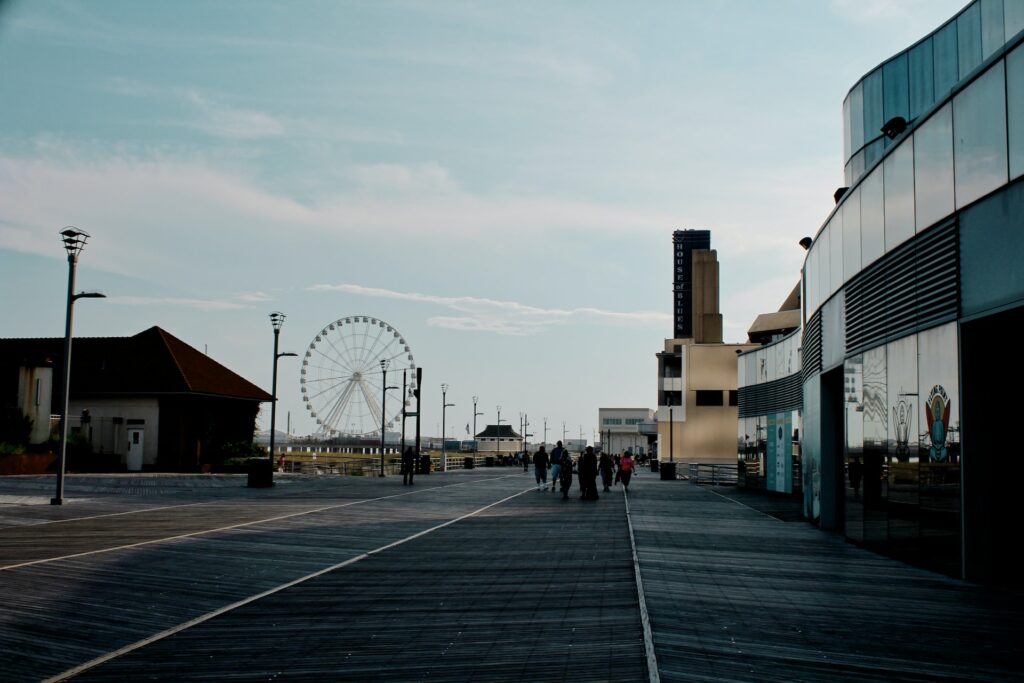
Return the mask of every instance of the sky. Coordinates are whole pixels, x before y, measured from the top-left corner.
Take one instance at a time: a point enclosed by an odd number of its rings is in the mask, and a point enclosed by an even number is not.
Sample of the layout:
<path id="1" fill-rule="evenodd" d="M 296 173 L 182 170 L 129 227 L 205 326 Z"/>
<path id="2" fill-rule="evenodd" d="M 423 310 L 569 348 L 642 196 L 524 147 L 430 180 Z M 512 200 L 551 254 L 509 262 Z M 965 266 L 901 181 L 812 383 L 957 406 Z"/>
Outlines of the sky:
<path id="1" fill-rule="evenodd" d="M 672 332 L 672 230 L 710 229 L 720 265 L 720 301 L 726 341 L 740 342 L 757 313 L 776 310 L 797 281 L 804 253 L 797 242 L 824 223 L 842 180 L 841 103 L 849 88 L 865 73 L 955 15 L 967 0 L 764 0 L 515 2 L 236 0 L 180 2 L 0 0 L 0 337 L 63 336 L 68 263 L 57 233 L 70 224 L 92 235 L 78 263 L 78 289 L 103 291 L 109 298 L 76 303 L 75 336 L 130 336 L 156 324 L 269 391 L 273 353 L 271 311 L 286 313 L 280 347 L 301 357 L 280 359 L 278 428 L 306 435 L 317 429 L 299 393 L 300 359 L 323 328 L 346 315 L 373 316 L 400 330 L 423 373 L 423 434 L 440 434 L 442 383 L 448 384 L 447 435 L 463 439 L 478 395 L 478 429 L 496 420 L 496 406 L 516 429 L 525 412 L 532 432 L 593 440 L 600 407 L 656 407 L 656 355 Z"/>

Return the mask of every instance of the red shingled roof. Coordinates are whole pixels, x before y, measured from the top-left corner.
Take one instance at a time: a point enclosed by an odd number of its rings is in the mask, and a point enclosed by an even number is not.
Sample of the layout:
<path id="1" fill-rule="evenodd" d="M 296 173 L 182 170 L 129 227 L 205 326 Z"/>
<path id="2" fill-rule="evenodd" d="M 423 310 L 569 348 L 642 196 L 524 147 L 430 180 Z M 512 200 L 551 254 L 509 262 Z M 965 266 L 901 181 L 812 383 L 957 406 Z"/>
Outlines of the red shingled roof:
<path id="1" fill-rule="evenodd" d="M 186 394 L 201 394 L 270 402 L 271 396 L 259 387 L 159 327 L 155 326 L 131 337 L 74 338 L 72 349 L 71 396 Z M 41 338 L 37 339 L 0 339 L 0 365 L 38 365 L 52 359 L 55 379 L 60 378 L 63 349 L 63 338 Z"/>

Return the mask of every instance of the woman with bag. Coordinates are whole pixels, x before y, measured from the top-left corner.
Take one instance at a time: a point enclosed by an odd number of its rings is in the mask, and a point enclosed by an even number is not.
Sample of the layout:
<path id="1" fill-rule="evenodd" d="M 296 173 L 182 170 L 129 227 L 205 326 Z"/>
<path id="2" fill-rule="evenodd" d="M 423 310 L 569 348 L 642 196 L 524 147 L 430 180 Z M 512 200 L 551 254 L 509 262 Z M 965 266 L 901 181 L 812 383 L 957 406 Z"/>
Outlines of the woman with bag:
<path id="1" fill-rule="evenodd" d="M 629 484 L 634 466 L 634 462 L 630 451 L 626 451 L 620 460 L 619 469 L 619 477 L 623 484 L 625 491 L 628 491 Z"/>

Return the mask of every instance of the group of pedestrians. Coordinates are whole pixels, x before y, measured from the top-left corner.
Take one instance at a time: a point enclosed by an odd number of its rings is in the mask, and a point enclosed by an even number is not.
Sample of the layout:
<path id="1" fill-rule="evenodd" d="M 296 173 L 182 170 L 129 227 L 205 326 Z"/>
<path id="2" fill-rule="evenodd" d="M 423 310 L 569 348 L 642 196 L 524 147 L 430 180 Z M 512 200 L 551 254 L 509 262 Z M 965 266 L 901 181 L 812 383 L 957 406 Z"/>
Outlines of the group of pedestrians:
<path id="1" fill-rule="evenodd" d="M 567 498 L 572 485 L 574 472 L 578 477 L 582 500 L 598 500 L 597 481 L 598 473 L 601 477 L 604 491 L 609 491 L 613 483 L 621 482 L 627 492 L 635 465 L 629 450 L 620 456 L 616 455 L 614 459 L 608 453 L 602 453 L 599 459 L 591 446 L 586 447 L 574 469 L 574 462 L 568 450 L 564 448 L 560 440 L 549 455 L 544 445 L 540 446 L 538 450 L 532 457 L 536 482 L 538 491 L 547 490 L 549 466 L 551 473 L 551 492 L 560 488 L 563 495 L 563 499 Z M 531 462 L 528 452 L 524 457 L 524 463 Z M 528 470 L 525 463 L 524 472 Z"/>

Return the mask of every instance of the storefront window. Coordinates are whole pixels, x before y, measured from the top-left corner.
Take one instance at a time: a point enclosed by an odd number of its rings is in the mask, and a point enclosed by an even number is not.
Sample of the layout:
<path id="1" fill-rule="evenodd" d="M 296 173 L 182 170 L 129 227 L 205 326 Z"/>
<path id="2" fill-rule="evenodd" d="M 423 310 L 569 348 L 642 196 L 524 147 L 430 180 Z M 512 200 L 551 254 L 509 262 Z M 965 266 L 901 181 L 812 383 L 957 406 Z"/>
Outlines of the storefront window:
<path id="1" fill-rule="evenodd" d="M 864 434 L 863 393 L 863 355 L 857 355 L 846 360 L 844 370 L 844 396 L 843 400 L 846 441 L 844 490 L 846 505 L 846 535 L 856 541 L 863 541 L 863 499 L 862 495 L 864 472 L 863 458 Z"/>
<path id="2" fill-rule="evenodd" d="M 888 484 L 887 445 L 889 429 L 887 386 L 886 348 L 882 346 L 863 353 L 863 488 L 862 492 L 864 527 L 864 540 L 870 542 L 884 542 L 888 536 L 887 510 Z"/>
<path id="3" fill-rule="evenodd" d="M 924 553 L 933 565 L 953 575 L 960 570 L 960 416 L 958 335 L 956 322 L 918 334 L 919 370 L 920 383 L 917 391 L 921 407 L 918 412 L 922 437 L 919 446 L 920 474 L 919 502 L 920 506 L 919 524 Z"/>
<path id="4" fill-rule="evenodd" d="M 953 105 L 954 128 L 955 132 L 954 149 L 957 207 L 963 207 L 1007 182 L 1007 151 L 1004 64 L 1000 61 L 954 98 Z"/>
<path id="5" fill-rule="evenodd" d="M 952 108 L 948 103 L 928 120 L 914 134 L 914 161 L 916 226 L 918 233 L 954 211 L 953 195 L 954 186 L 953 175 Z"/>
<path id="6" fill-rule="evenodd" d="M 887 409 L 890 422 L 888 445 L 888 507 L 889 541 L 898 543 L 919 537 L 919 479 L 918 436 L 920 428 L 918 422 L 919 406 L 917 364 L 917 336 L 910 336 L 891 343 L 887 345 L 888 391 L 888 402 Z"/>
<path id="7" fill-rule="evenodd" d="M 915 233 L 914 178 L 914 138 L 904 141 L 898 148 L 888 155 L 883 163 L 885 224 L 884 228 L 885 248 L 887 252 L 912 237 Z"/>

